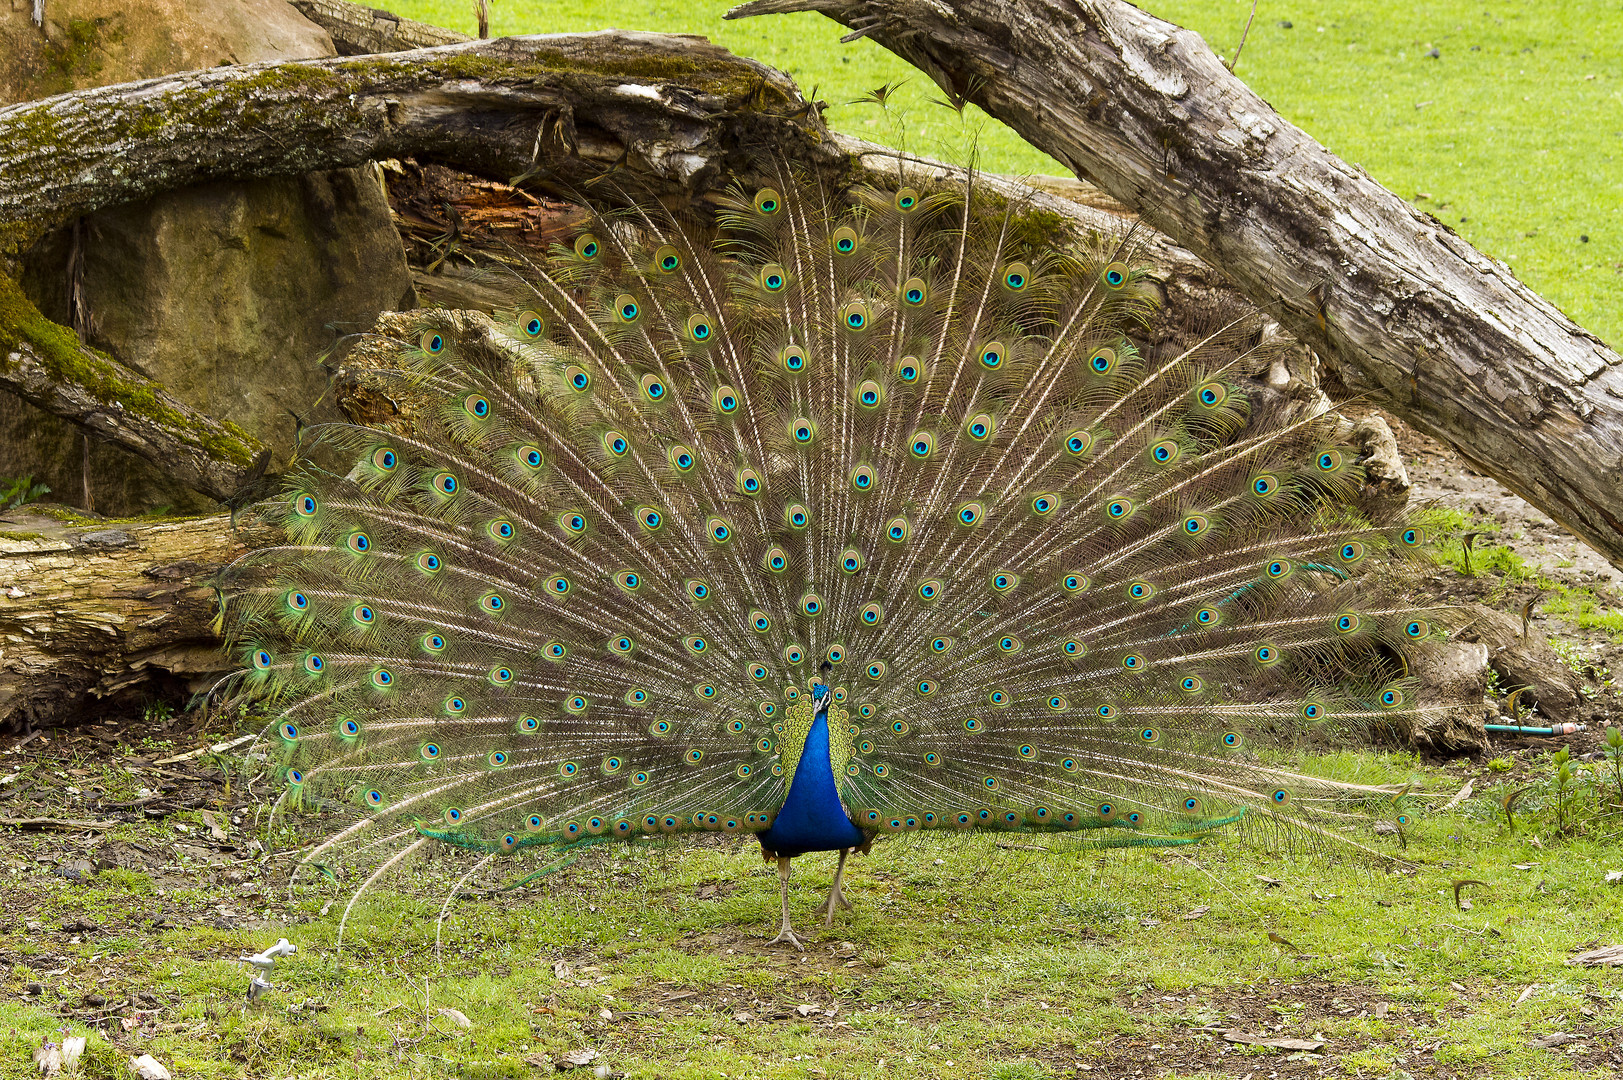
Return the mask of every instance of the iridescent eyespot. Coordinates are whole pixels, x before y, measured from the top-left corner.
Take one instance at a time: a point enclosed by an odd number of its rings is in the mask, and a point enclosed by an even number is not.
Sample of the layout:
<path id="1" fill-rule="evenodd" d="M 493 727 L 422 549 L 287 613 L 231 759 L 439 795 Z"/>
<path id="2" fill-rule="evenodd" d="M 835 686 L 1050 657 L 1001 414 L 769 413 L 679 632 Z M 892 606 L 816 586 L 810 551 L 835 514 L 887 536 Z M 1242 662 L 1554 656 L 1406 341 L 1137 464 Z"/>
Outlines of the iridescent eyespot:
<path id="1" fill-rule="evenodd" d="M 1361 625 L 1361 618 L 1356 613 L 1346 612 L 1335 617 L 1334 624 L 1335 628 L 1339 633 L 1347 634 L 1357 630 Z"/>
<path id="2" fill-rule="evenodd" d="M 530 309 L 521 313 L 518 318 L 518 324 L 523 335 L 532 340 L 540 338 L 546 330 L 546 320 L 537 312 Z"/>
<path id="3" fill-rule="evenodd" d="M 1127 595 L 1133 600 L 1146 600 L 1153 596 L 1155 591 L 1153 586 L 1149 583 L 1144 581 L 1132 581 L 1127 588 Z"/>
<path id="4" fill-rule="evenodd" d="M 1238 748 L 1242 742 L 1241 738 L 1237 733 L 1231 732 L 1225 732 L 1221 738 L 1222 745 L 1226 748 L 1231 749 Z"/>
<path id="5" fill-rule="evenodd" d="M 843 663 L 846 658 L 846 653 L 843 647 L 837 643 L 829 647 L 825 654 L 826 660 L 833 665 L 838 665 Z"/>
<path id="6" fill-rule="evenodd" d="M 654 265 L 660 272 L 668 274 L 674 272 L 681 267 L 681 255 L 675 247 L 668 245 L 663 245 L 655 251 L 653 261 Z"/>
<path id="7" fill-rule="evenodd" d="M 724 544 L 731 540 L 733 533 L 731 525 L 726 519 L 718 516 L 714 516 L 707 519 L 705 528 L 707 534 L 714 543 Z"/>
<path id="8" fill-rule="evenodd" d="M 380 447 L 373 451 L 371 458 L 372 465 L 383 472 L 391 472 L 398 466 L 398 456 L 392 448 Z"/>
<path id="9" fill-rule="evenodd" d="M 1291 575 L 1295 568 L 1295 564 L 1288 560 L 1270 560 L 1264 567 L 1266 576 L 1272 579 L 1282 579 Z"/>
<path id="10" fill-rule="evenodd" d="M 1253 652 L 1253 657 L 1259 665 L 1268 666 L 1278 662 L 1282 654 L 1276 647 L 1269 645 L 1263 645 L 1256 648 Z"/>
<path id="11" fill-rule="evenodd" d="M 649 733 L 659 737 L 667 735 L 672 731 L 672 724 L 667 720 L 660 719 L 652 722 L 649 727 Z"/>
<path id="12" fill-rule="evenodd" d="M 970 417 L 964 428 L 965 434 L 972 440 L 978 442 L 984 442 L 992 436 L 995 431 L 996 425 L 995 418 L 989 413 L 982 412 Z"/>
<path id="13" fill-rule="evenodd" d="M 431 355 L 438 355 L 446 348 L 445 338 L 439 332 L 430 330 L 423 333 L 420 338 L 420 344 L 423 351 Z"/>
<path id="14" fill-rule="evenodd" d="M 491 406 L 489 400 L 478 394 L 468 395 L 463 400 L 463 408 L 469 414 L 479 419 L 488 418 L 491 413 Z"/>
<path id="15" fill-rule="evenodd" d="M 1083 456 L 1091 447 L 1093 439 L 1090 433 L 1078 429 L 1070 432 L 1066 435 L 1064 442 L 1066 452 L 1073 456 Z"/>
<path id="16" fill-rule="evenodd" d="M 932 652 L 938 654 L 944 654 L 950 651 L 954 643 L 954 639 L 950 637 L 937 637 L 930 640 L 929 647 Z"/>
<path id="17" fill-rule="evenodd" d="M 811 420 L 802 417 L 791 420 L 788 426 L 788 432 L 793 442 L 797 445 L 804 446 L 812 442 L 816 431 L 815 426 Z"/>
<path id="18" fill-rule="evenodd" d="M 939 764 L 941 760 L 940 756 L 935 751 L 925 753 L 922 757 L 923 761 L 928 765 L 934 766 Z"/>
<path id="19" fill-rule="evenodd" d="M 909 521 L 904 517 L 898 517 L 892 519 L 886 526 L 886 537 L 890 542 L 898 543 L 906 540 L 910 534 L 911 528 Z"/>
<path id="20" fill-rule="evenodd" d="M 696 655 L 701 655 L 708 649 L 708 641 L 705 637 L 697 635 L 693 635 L 683 638 L 684 646 L 691 652 Z"/>
<path id="21" fill-rule="evenodd" d="M 1046 705 L 1051 711 L 1060 712 L 1068 711 L 1069 707 L 1068 699 L 1064 696 L 1055 694 L 1046 699 Z"/>
<path id="22" fill-rule="evenodd" d="M 1410 527 L 1402 531 L 1399 536 L 1400 543 L 1409 547 L 1416 547 L 1424 544 L 1426 538 L 1422 530 Z"/>
<path id="23" fill-rule="evenodd" d="M 338 721 L 337 728 L 338 735 L 343 738 L 353 738 L 359 735 L 360 731 L 360 726 L 355 720 L 348 718 L 343 718 Z"/>
<path id="24" fill-rule="evenodd" d="M 647 691 L 641 688 L 634 687 L 624 695 L 624 699 L 627 704 L 637 708 L 647 703 L 649 696 Z"/>
<path id="25" fill-rule="evenodd" d="M 443 711 L 448 715 L 460 715 L 465 712 L 467 707 L 465 699 L 459 696 L 453 696 L 446 699 L 442 705 Z"/>
<path id="26" fill-rule="evenodd" d="M 1128 653 L 1123 656 L 1121 662 L 1121 667 L 1125 670 L 1133 671 L 1142 670 L 1146 663 L 1144 657 L 1135 653 Z"/>
<path id="27" fill-rule="evenodd" d="M 1060 506 L 1062 498 L 1056 493 L 1044 493 L 1035 496 L 1031 499 L 1030 506 L 1032 513 L 1040 517 L 1047 516 Z"/>
<path id="28" fill-rule="evenodd" d="M 570 365 L 565 368 L 564 373 L 566 380 L 572 388 L 578 392 L 586 392 L 591 386 L 591 375 L 586 369 L 578 365 Z"/>
<path id="29" fill-rule="evenodd" d="M 1179 683 L 1180 689 L 1186 693 L 1199 693 L 1203 688 L 1203 682 L 1200 678 L 1193 676 L 1185 676 Z"/>
<path id="30" fill-rule="evenodd" d="M 1001 594 L 1007 593 L 1017 587 L 1021 580 L 1020 576 L 1001 571 L 997 571 L 990 576 L 989 584 L 993 590 Z"/>
<path id="31" fill-rule="evenodd" d="M 381 806 L 385 800 L 382 793 L 375 789 L 367 791 L 364 796 L 365 801 L 372 806 Z"/>
<path id="32" fill-rule="evenodd" d="M 688 336 L 693 343 L 704 344 L 712 340 L 714 333 L 714 327 L 709 317 L 703 314 L 694 314 L 687 319 L 686 327 Z"/>
<path id="33" fill-rule="evenodd" d="M 797 345 L 790 345 L 786 346 L 780 351 L 779 358 L 783 368 L 792 374 L 798 374 L 806 370 L 809 360 L 806 352 Z"/>
<path id="34" fill-rule="evenodd" d="M 979 718 L 972 717 L 964 719 L 963 726 L 966 731 L 973 733 L 979 732 L 984 729 L 984 724 Z"/>
<path id="35" fill-rule="evenodd" d="M 526 734 L 533 733 L 540 729 L 541 725 L 539 718 L 529 715 L 522 715 L 519 719 L 516 726 L 519 731 Z"/>
<path id="36" fill-rule="evenodd" d="M 916 307 L 921 305 L 925 302 L 928 292 L 927 284 L 922 278 L 912 277 L 904 282 L 901 291 L 901 298 L 903 303 L 909 306 Z"/>
<path id="37" fill-rule="evenodd" d="M 1078 639 L 1072 638 L 1063 642 L 1061 646 L 1061 651 L 1066 657 L 1073 658 L 1077 658 L 1086 655 L 1086 648 L 1084 643 Z"/>
<path id="38" fill-rule="evenodd" d="M 989 370 L 997 370 L 1003 365 L 1007 358 L 1007 353 L 1002 341 L 991 341 L 982 346 L 979 356 L 980 363 Z"/>
<path id="39" fill-rule="evenodd" d="M 736 392 L 732 387 L 724 385 L 716 388 L 712 394 L 712 402 L 718 411 L 726 415 L 734 414 L 740 406 L 740 400 Z"/>
<path id="40" fill-rule="evenodd" d="M 1012 653 L 1020 651 L 1022 645 L 1019 639 L 1011 635 L 1005 635 L 998 639 L 997 646 L 1000 651 L 1007 653 Z"/>
<path id="41" fill-rule="evenodd" d="M 870 603 L 862 608 L 858 618 L 866 626 L 871 627 L 878 626 L 883 620 L 883 607 L 877 603 Z"/>
<path id="42" fill-rule="evenodd" d="M 764 484 L 761 475 L 751 468 L 740 468 L 735 474 L 735 483 L 736 489 L 740 494 L 750 497 L 757 495 L 762 491 Z"/>
<path id="43" fill-rule="evenodd" d="M 613 576 L 617 585 L 627 592 L 635 592 L 641 587 L 642 579 L 640 575 L 634 571 L 628 569 L 620 571 Z"/>
<path id="44" fill-rule="evenodd" d="M 787 568 L 789 561 L 787 553 L 783 548 L 775 546 L 768 549 L 763 557 L 763 564 L 770 572 L 781 573 Z"/>
<path id="45" fill-rule="evenodd" d="M 662 514 L 658 509 L 646 506 L 636 508 L 635 515 L 640 525 L 645 529 L 651 532 L 657 531 L 663 526 L 664 520 Z"/>
<path id="46" fill-rule="evenodd" d="M 667 451 L 667 457 L 671 465 L 678 473 L 685 474 L 691 471 L 696 464 L 695 452 L 690 448 L 682 444 L 675 444 Z"/>
<path id="47" fill-rule="evenodd" d="M 1118 498 L 1107 501 L 1106 512 L 1108 517 L 1114 520 L 1120 520 L 1128 517 L 1133 513 L 1134 505 L 1130 499 Z"/>
<path id="48" fill-rule="evenodd" d="M 610 651 L 620 655 L 627 655 L 634 651 L 636 642 L 627 635 L 620 635 L 609 640 L 608 645 Z"/>
<path id="49" fill-rule="evenodd" d="M 304 612 L 309 606 L 309 600 L 305 594 L 296 590 L 288 593 L 285 598 L 285 603 L 288 608 L 297 612 Z"/>
<path id="50" fill-rule="evenodd" d="M 893 201 L 894 208 L 903 213 L 909 213 L 918 207 L 920 197 L 916 190 L 909 187 L 899 189 Z"/>
<path id="51" fill-rule="evenodd" d="M 1384 708 L 1394 708 L 1403 704 L 1405 699 L 1402 692 L 1394 688 L 1390 688 L 1383 691 L 1379 698 L 1380 705 Z"/>
<path id="52" fill-rule="evenodd" d="M 1012 291 L 1019 291 L 1025 288 L 1030 279 L 1030 268 L 1022 262 L 1014 262 L 1005 267 L 1002 280 L 1004 287 Z"/>
<path id="53" fill-rule="evenodd" d="M 1012 699 L 1006 692 L 1000 689 L 993 689 L 988 695 L 987 701 L 995 707 L 1003 707 L 1009 705 Z"/>
<path id="54" fill-rule="evenodd" d="M 1430 632 L 1429 624 L 1423 620 L 1412 620 L 1406 624 L 1403 631 L 1406 637 L 1413 639 L 1425 638 Z"/>
<path id="55" fill-rule="evenodd" d="M 838 254 L 847 255 L 853 253 L 858 246 L 859 238 L 856 232 L 848 226 L 841 226 L 835 230 L 831 237 L 832 247 Z"/>
<path id="56" fill-rule="evenodd" d="M 1207 408 L 1214 408 L 1224 402 L 1228 395 L 1228 388 L 1223 384 L 1215 381 L 1206 383 L 1197 388 L 1196 396 L 1201 405 Z"/>
<path id="57" fill-rule="evenodd" d="M 1289 792 L 1285 789 L 1275 789 L 1269 796 L 1271 802 L 1277 806 L 1284 806 L 1289 804 L 1291 800 Z"/>
<path id="58" fill-rule="evenodd" d="M 635 298 L 629 294 L 621 294 L 614 300 L 614 311 L 616 319 L 623 324 L 631 324 L 636 322 L 641 314 L 641 309 Z"/>
<path id="59" fill-rule="evenodd" d="M 783 654 L 785 661 L 791 665 L 797 665 L 803 662 L 805 658 L 805 654 L 803 649 L 797 645 L 792 644 L 784 647 Z"/>
<path id="60" fill-rule="evenodd" d="M 544 461 L 543 455 L 539 448 L 529 445 L 519 446 L 515 451 L 515 458 L 521 466 L 529 470 L 537 470 L 543 465 Z"/>
<path id="61" fill-rule="evenodd" d="M 1108 264 L 1105 268 L 1102 275 L 1104 284 L 1113 290 L 1122 288 L 1129 281 L 1130 269 L 1125 263 L 1116 261 Z"/>
<path id="62" fill-rule="evenodd" d="M 432 477 L 431 484 L 433 490 L 444 495 L 454 495 L 459 489 L 459 483 L 455 475 L 449 472 L 440 472 Z"/>
<path id="63" fill-rule="evenodd" d="M 294 496 L 292 500 L 292 507 L 295 513 L 303 517 L 313 517 L 318 508 L 317 500 L 309 494 L 301 493 Z"/>
<path id="64" fill-rule="evenodd" d="M 1210 520 L 1203 514 L 1192 514 L 1183 521 L 1182 529 L 1184 534 L 1190 536 L 1197 536 L 1206 532 L 1210 526 Z"/>
<path id="65" fill-rule="evenodd" d="M 785 523 L 792 529 L 801 530 L 807 528 L 810 523 L 810 511 L 803 504 L 792 503 L 785 507 L 784 516 Z"/>
<path id="66" fill-rule="evenodd" d="M 568 594 L 572 586 L 569 578 L 563 575 L 556 575 L 546 580 L 545 587 L 550 594 L 556 597 L 561 597 Z M 499 610 L 503 605 L 500 597 L 495 597 L 496 603 L 489 610 Z"/>
<path id="67" fill-rule="evenodd" d="M 961 506 L 957 511 L 956 518 L 959 524 L 968 527 L 973 527 L 981 523 L 984 517 L 985 511 L 984 505 L 978 502 L 969 502 Z"/>
<path id="68" fill-rule="evenodd" d="M 841 570 L 847 573 L 854 573 L 862 569 L 865 564 L 863 554 L 855 548 L 849 548 L 841 553 L 838 560 Z"/>
<path id="69" fill-rule="evenodd" d="M 934 448 L 934 435 L 927 432 L 914 433 L 909 442 L 909 452 L 915 459 L 928 459 Z"/>
<path id="70" fill-rule="evenodd" d="M 1101 704 L 1095 708 L 1096 715 L 1103 719 L 1109 720 L 1115 718 L 1117 714 L 1117 710 L 1113 705 L 1107 704 Z"/>
<path id="71" fill-rule="evenodd" d="M 1181 455 L 1181 448 L 1175 440 L 1169 439 L 1163 439 L 1150 446 L 1149 455 L 1152 461 L 1158 465 L 1166 465 L 1175 462 Z"/>
<path id="72" fill-rule="evenodd" d="M 504 541 L 512 539 L 515 534 L 515 527 L 512 522 L 502 519 L 490 521 L 487 526 L 487 533 L 494 539 L 498 541 Z M 585 521 L 577 515 L 572 515 L 571 519 L 579 523 L 579 528 L 575 531 L 584 531 Z"/>
<path id="73" fill-rule="evenodd" d="M 853 469 L 851 476 L 851 486 L 855 491 L 863 492 L 871 490 L 876 482 L 876 475 L 873 469 L 865 464 Z"/>
<path id="74" fill-rule="evenodd" d="M 639 382 L 643 395 L 651 402 L 661 402 L 668 393 L 665 383 L 656 375 L 648 374 L 641 377 Z"/>
<path id="75" fill-rule="evenodd" d="M 576 776 L 579 770 L 579 766 L 577 762 L 567 761 L 560 764 L 558 771 L 560 776 L 567 779 Z"/>
<path id="76" fill-rule="evenodd" d="M 309 674 L 316 675 L 323 673 L 325 666 L 325 662 L 319 654 L 311 653 L 306 656 L 303 661 L 303 667 Z"/>
<path id="77" fill-rule="evenodd" d="M 787 284 L 786 272 L 782 266 L 774 263 L 768 263 L 760 270 L 757 279 L 762 288 L 769 293 L 777 293 L 783 291 Z"/>
<path id="78" fill-rule="evenodd" d="M 1096 374 L 1109 374 L 1114 368 L 1117 361 L 1117 354 L 1111 348 L 1101 348 L 1092 355 L 1089 361 L 1089 367 Z"/>
<path id="79" fill-rule="evenodd" d="M 1197 624 L 1206 627 L 1216 626 L 1221 620 L 1221 616 L 1217 609 L 1209 606 L 1203 606 L 1195 612 L 1194 619 Z"/>
<path id="80" fill-rule="evenodd" d="M 577 694 L 567 697 L 563 703 L 565 710 L 571 713 L 576 714 L 585 712 L 589 704 L 588 700 L 582 695 Z"/>
<path id="81" fill-rule="evenodd" d="M 883 678 L 887 670 L 887 666 L 885 662 L 881 661 L 875 661 L 866 668 L 865 674 L 871 680 L 877 681 Z"/>
<path id="82" fill-rule="evenodd" d="M 1324 706 L 1315 702 L 1310 702 L 1303 705 L 1300 711 L 1300 715 L 1305 719 L 1312 721 L 1316 721 L 1321 719 L 1328 715 Z"/>
<path id="83" fill-rule="evenodd" d="M 589 261 L 596 259 L 601 254 L 601 246 L 597 238 L 592 233 L 584 233 L 575 240 L 574 251 L 581 259 Z"/>
<path id="84" fill-rule="evenodd" d="M 1259 474 L 1251 480 L 1250 489 L 1253 494 L 1260 497 L 1270 496 L 1278 490 L 1279 484 L 1278 479 L 1270 474 Z"/>
<path id="85" fill-rule="evenodd" d="M 919 584 L 916 589 L 917 597 L 927 602 L 937 600 L 942 588 L 942 582 L 938 579 L 927 579 Z"/>
<path id="86" fill-rule="evenodd" d="M 753 205 L 756 212 L 764 216 L 771 216 L 778 212 L 782 204 L 782 196 L 773 188 L 762 188 L 756 194 L 753 200 Z"/>
<path id="87" fill-rule="evenodd" d="M 877 714 L 877 707 L 872 704 L 865 703 L 859 707 L 858 711 L 860 716 L 864 719 L 871 719 Z M 853 727 L 853 733 L 857 730 Z"/>
<path id="88" fill-rule="evenodd" d="M 1353 563 L 1361 560 L 1366 553 L 1366 547 L 1362 542 L 1351 541 L 1342 545 L 1338 553 L 1340 559 L 1347 563 Z"/>
<path id="89" fill-rule="evenodd" d="M 800 599 L 800 610 L 806 617 L 815 617 L 823 612 L 823 600 L 816 593 L 807 593 Z"/>
<path id="90" fill-rule="evenodd" d="M 441 748 L 438 744 L 431 742 L 421 744 L 420 751 L 420 756 L 425 760 L 435 760 L 439 758 L 442 752 Z"/>
<path id="91" fill-rule="evenodd" d="M 281 735 L 285 740 L 292 741 L 296 741 L 298 737 L 298 730 L 295 724 L 287 722 L 281 725 L 279 730 Z"/>
<path id="92" fill-rule="evenodd" d="M 543 647 L 543 654 L 547 659 L 556 661 L 564 658 L 568 652 L 567 646 L 558 641 L 549 641 Z"/>
<path id="93" fill-rule="evenodd" d="M 346 541 L 346 546 L 353 552 L 357 554 L 365 554 L 371 549 L 371 539 L 365 532 L 357 531 L 350 534 Z"/>
<path id="94" fill-rule="evenodd" d="M 840 322 L 849 331 L 858 332 L 866 329 L 871 319 L 871 313 L 868 305 L 861 301 L 850 301 L 840 309 Z"/>
<path id="95" fill-rule="evenodd" d="M 897 363 L 896 374 L 899 381 L 905 384 L 912 384 L 918 381 L 922 371 L 919 360 L 915 357 L 905 356 Z"/>
<path id="96" fill-rule="evenodd" d="M 619 432 L 610 430 L 604 433 L 603 440 L 604 449 L 613 457 L 617 458 L 622 457 L 629 451 L 630 447 L 627 438 Z"/>
<path id="97" fill-rule="evenodd" d="M 1086 575 L 1074 574 L 1065 574 L 1060 581 L 1061 588 L 1068 593 L 1079 593 L 1087 590 L 1091 584 L 1091 580 Z"/>
<path id="98" fill-rule="evenodd" d="M 1150 744 L 1154 744 L 1160 741 L 1160 733 L 1157 728 L 1147 727 L 1140 730 L 1140 739 L 1145 743 Z"/>
<path id="99" fill-rule="evenodd" d="M 385 668 L 377 668 L 372 673 L 370 679 L 375 688 L 385 689 L 393 685 L 394 679 L 392 672 Z"/>

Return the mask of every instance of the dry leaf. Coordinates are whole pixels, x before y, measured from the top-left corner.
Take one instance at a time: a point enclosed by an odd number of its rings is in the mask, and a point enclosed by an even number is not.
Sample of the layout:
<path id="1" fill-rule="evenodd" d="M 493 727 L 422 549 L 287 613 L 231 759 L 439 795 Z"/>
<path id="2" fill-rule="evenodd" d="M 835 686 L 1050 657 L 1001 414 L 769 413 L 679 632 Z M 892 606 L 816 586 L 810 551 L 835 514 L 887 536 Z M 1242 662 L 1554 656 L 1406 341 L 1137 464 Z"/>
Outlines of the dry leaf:
<path id="1" fill-rule="evenodd" d="M 1611 945 L 1583 953 L 1569 958 L 1565 963 L 1586 966 L 1614 966 L 1623 967 L 1623 945 Z"/>
<path id="2" fill-rule="evenodd" d="M 446 1018 L 459 1028 L 468 1029 L 472 1026 L 471 1021 L 465 1014 L 458 1010 L 446 1007 L 442 1007 L 437 1010 L 437 1015 Z"/>
<path id="3" fill-rule="evenodd" d="M 1222 1037 L 1227 1042 L 1297 1051 L 1316 1051 L 1322 1049 L 1325 1044 L 1322 1040 L 1248 1034 L 1235 1029 L 1222 1032 Z"/>
<path id="4" fill-rule="evenodd" d="M 555 1059 L 554 1064 L 558 1070 L 565 1070 L 583 1067 L 589 1064 L 600 1056 L 598 1051 L 588 1048 L 584 1048 L 569 1052 Z"/>

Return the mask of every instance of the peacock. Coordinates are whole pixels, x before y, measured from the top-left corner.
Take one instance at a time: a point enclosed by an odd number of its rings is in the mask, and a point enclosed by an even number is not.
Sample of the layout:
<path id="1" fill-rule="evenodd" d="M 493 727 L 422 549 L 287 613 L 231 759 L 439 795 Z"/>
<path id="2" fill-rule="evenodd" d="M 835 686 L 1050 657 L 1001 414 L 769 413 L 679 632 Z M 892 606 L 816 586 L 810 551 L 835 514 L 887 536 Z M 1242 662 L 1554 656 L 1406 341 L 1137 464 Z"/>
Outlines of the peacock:
<path id="1" fill-rule="evenodd" d="M 1148 356 L 1131 341 L 1155 297 L 1129 237 L 1063 238 L 1016 193 L 897 175 L 895 184 L 842 186 L 767 152 L 698 218 L 645 197 L 603 201 L 576 232 L 513 277 L 510 312 L 414 311 L 366 342 L 360 379 L 395 405 L 377 425 L 316 425 L 284 487 L 255 511 L 286 538 L 243 558 L 222 586 L 230 640 L 245 664 L 235 691 L 265 708 L 282 809 L 341 808 L 348 817 L 304 861 L 350 855 L 376 866 L 367 884 L 429 844 L 493 855 L 703 831 L 753 835 L 780 877 L 781 943 L 802 949 L 789 915 L 791 860 L 813 852 L 838 855 L 823 923 L 843 909 L 846 860 L 885 834 L 995 830 L 1070 834 L 1103 847 L 1188 845 L 1225 826 L 1340 840 L 1336 822 L 1392 792 L 1323 781 L 1260 762 L 1254 749 L 1292 745 L 1307 732 L 1380 732 L 1422 713 L 1405 659 L 1443 628 L 1388 585 L 1389 571 L 1426 542 L 1416 524 L 1372 524 L 1352 508 L 1362 470 L 1321 418 L 1255 426 L 1240 371 L 1250 347 L 1225 326 L 1176 355 Z"/>

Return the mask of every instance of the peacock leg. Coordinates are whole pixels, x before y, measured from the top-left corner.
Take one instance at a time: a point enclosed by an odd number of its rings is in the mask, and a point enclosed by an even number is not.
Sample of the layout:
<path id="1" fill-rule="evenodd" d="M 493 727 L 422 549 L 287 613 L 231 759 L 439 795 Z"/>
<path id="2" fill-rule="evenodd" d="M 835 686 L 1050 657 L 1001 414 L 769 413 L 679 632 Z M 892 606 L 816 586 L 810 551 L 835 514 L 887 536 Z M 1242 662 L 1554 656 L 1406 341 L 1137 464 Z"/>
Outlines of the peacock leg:
<path id="1" fill-rule="evenodd" d="M 839 859 L 833 884 L 827 902 L 817 910 L 825 912 L 825 926 L 832 926 L 833 919 L 836 906 L 842 910 L 850 910 L 853 905 L 844 897 L 841 886 L 843 878 L 843 870 L 851 849 L 842 849 L 839 853 Z"/>
<path id="2" fill-rule="evenodd" d="M 804 947 L 792 930 L 788 908 L 788 898 L 790 871 L 790 858 L 779 855 L 778 864 L 781 886 L 782 922 L 779 934 L 765 944 L 771 945 L 786 942 L 792 945 L 799 951 L 804 951 Z"/>

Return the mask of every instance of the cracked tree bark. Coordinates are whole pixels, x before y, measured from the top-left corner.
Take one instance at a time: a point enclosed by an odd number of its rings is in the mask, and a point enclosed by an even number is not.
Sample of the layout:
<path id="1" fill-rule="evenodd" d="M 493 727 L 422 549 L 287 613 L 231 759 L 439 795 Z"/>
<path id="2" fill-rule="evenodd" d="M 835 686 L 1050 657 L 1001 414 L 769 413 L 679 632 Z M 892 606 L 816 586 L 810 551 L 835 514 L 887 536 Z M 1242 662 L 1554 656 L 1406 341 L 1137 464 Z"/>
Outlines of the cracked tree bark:
<path id="1" fill-rule="evenodd" d="M 1230 276 L 1241 291 L 1336 369 L 1345 385 L 1453 445 L 1475 468 L 1500 480 L 1622 567 L 1623 553 L 1623 359 L 1441 223 L 1417 211 L 1284 119 L 1224 67 L 1198 36 L 1116 0 L 754 0 L 728 17 L 817 10 L 881 44 L 928 74 L 955 100 L 970 100 L 1140 214 L 1145 221 Z"/>

